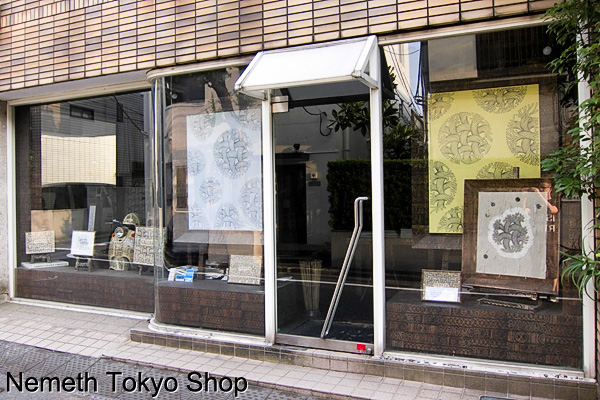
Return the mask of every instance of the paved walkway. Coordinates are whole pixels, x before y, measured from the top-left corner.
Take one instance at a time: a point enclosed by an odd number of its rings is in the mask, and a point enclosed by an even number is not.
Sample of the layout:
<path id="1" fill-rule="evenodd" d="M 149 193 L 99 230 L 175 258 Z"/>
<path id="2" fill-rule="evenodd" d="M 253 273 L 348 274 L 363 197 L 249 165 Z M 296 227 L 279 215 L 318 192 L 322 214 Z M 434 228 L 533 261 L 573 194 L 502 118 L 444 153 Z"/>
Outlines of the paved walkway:
<path id="1" fill-rule="evenodd" d="M 91 310 L 87 312 L 16 303 L 0 303 L 0 398 L 58 399 L 79 397 L 67 391 L 74 386 L 83 385 L 87 379 L 87 397 L 101 399 L 143 399 L 234 398 L 236 384 L 239 399 L 311 399 L 320 397 L 412 400 L 417 399 L 478 400 L 485 395 L 498 398 L 506 398 L 506 394 L 481 392 L 389 378 L 324 370 L 291 365 L 286 365 L 133 342 L 129 338 L 130 329 L 147 327 L 148 315 L 108 316 Z M 31 394 L 27 389 L 25 378 L 31 377 L 29 389 L 40 387 L 41 376 L 58 377 L 64 390 L 59 393 L 45 391 Z M 158 386 L 160 381 L 161 389 L 157 396 L 153 384 Z M 244 382 L 248 382 L 249 389 L 242 392 Z M 528 397 L 510 397 L 515 400 L 531 399 Z M 15 396 L 19 384 L 23 393 Z M 19 372 L 23 373 L 23 384 L 19 380 Z M 205 391 L 207 382 L 211 390 Z M 11 387 L 8 394 L 7 382 Z M 12 379 L 6 379 L 10 372 Z M 220 385 L 215 392 L 215 384 Z"/>
<path id="2" fill-rule="evenodd" d="M 24 398 L 39 399 L 78 399 L 85 397 L 96 399 L 171 399 L 183 400 L 195 398 L 220 399 L 238 398 L 243 399 L 317 399 L 317 397 L 299 395 L 293 392 L 251 385 L 241 379 L 205 376 L 205 372 L 198 374 L 156 366 L 145 365 L 55 351 L 10 342 L 0 341 L 0 367 L 4 373 L 0 375 L 0 399 Z M 56 381 L 43 381 L 40 377 L 48 377 Z"/>

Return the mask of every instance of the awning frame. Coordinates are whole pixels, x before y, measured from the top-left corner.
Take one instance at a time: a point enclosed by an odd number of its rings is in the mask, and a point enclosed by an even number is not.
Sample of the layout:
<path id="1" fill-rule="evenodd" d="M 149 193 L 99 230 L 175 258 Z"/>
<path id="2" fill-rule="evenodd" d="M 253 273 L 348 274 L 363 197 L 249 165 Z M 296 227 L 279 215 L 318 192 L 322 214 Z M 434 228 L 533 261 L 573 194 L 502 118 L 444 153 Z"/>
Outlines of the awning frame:
<path id="1" fill-rule="evenodd" d="M 235 83 L 234 87 L 235 91 L 241 92 L 250 96 L 264 100 L 266 95 L 266 90 L 284 89 L 302 86 L 316 86 L 322 84 L 348 82 L 355 80 L 362 82 L 367 88 L 379 88 L 380 84 L 366 71 L 370 65 L 373 53 L 377 47 L 377 36 L 370 36 L 366 38 L 351 39 L 321 44 L 315 44 L 291 48 L 277 49 L 258 52 L 245 70 Z M 357 61 L 350 75 L 345 75 L 341 74 L 335 77 L 329 77 L 308 81 L 291 79 L 287 81 L 282 81 L 270 83 L 264 83 L 258 86 L 252 86 L 247 84 L 248 79 L 259 67 L 266 55 L 289 52 L 300 52 L 313 49 L 334 46 L 341 46 L 356 42 L 362 41 L 366 42 L 357 58 Z"/>

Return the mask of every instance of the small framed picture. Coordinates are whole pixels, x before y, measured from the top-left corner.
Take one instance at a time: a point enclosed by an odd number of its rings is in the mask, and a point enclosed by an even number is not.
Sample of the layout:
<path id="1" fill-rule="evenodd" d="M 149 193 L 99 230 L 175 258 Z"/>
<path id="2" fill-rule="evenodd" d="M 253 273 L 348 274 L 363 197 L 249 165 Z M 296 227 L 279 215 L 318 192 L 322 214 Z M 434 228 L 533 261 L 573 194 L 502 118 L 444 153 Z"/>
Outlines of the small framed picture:
<path id="1" fill-rule="evenodd" d="M 90 257 L 94 255 L 94 251 L 95 231 L 72 231 L 71 254 L 78 256 L 90 256 Z"/>
<path id="2" fill-rule="evenodd" d="M 461 281 L 461 275 L 460 271 L 435 270 L 431 270 L 422 270 L 422 300 L 427 301 L 449 302 L 458 303 L 460 302 Z"/>
<path id="3" fill-rule="evenodd" d="M 228 283 L 237 283 L 254 285 L 258 285 L 260 284 L 262 269 L 262 257 L 258 256 L 230 255 L 230 261 L 228 277 Z"/>
<path id="4" fill-rule="evenodd" d="M 41 231 L 37 232 L 26 232 L 26 254 L 38 254 L 55 253 L 55 235 L 54 231 Z"/>

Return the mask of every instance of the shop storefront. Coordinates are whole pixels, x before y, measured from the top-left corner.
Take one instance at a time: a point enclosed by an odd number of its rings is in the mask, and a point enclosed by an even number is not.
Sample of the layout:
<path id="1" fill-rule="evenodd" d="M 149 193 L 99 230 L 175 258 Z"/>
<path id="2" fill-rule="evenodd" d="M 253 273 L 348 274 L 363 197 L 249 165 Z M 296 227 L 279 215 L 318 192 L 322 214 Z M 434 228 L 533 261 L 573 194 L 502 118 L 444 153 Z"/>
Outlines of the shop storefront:
<path id="1" fill-rule="evenodd" d="M 206 333 L 239 342 L 292 346 L 388 358 L 445 359 L 461 364 L 491 363 L 563 371 L 568 375 L 593 378 L 595 334 L 583 334 L 596 324 L 572 286 L 561 281 L 561 252 L 578 252 L 582 244 L 581 201 L 557 195 L 550 175 L 541 169 L 541 160 L 560 147 L 576 106 L 564 91 L 564 78 L 548 71 L 547 62 L 560 50 L 538 22 L 515 27 L 477 28 L 407 36 L 364 35 L 357 38 L 263 51 L 251 56 L 147 70 L 145 89 L 9 105 L 13 132 L 15 192 L 15 247 L 10 297 L 153 313 L 150 326 L 154 331 Z"/>

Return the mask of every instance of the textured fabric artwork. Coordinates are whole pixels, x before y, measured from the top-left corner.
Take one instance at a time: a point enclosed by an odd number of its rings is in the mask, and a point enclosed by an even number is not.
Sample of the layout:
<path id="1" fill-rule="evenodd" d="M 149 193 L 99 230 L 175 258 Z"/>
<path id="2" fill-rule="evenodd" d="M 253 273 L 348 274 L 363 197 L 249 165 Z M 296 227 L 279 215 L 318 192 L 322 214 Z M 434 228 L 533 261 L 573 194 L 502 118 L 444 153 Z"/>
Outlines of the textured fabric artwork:
<path id="1" fill-rule="evenodd" d="M 262 257 L 258 256 L 232 255 L 231 254 L 230 259 L 228 277 L 228 283 L 241 283 L 245 284 L 258 285 L 260 284 L 262 268 Z"/>
<path id="2" fill-rule="evenodd" d="M 164 240 L 165 234 L 160 229 L 152 227 L 142 227 L 138 226 L 135 231 L 133 263 L 137 264 L 154 266 L 155 265 L 160 266 L 164 265 L 163 252 Z"/>
<path id="3" fill-rule="evenodd" d="M 54 231 L 39 231 L 35 232 L 26 232 L 26 254 L 34 254 L 55 253 L 55 235 Z"/>
<path id="4" fill-rule="evenodd" d="M 463 233 L 463 203 L 465 179 L 492 179 L 513 178 L 514 167 L 519 167 L 519 178 L 540 178 L 540 138 L 539 89 L 538 85 L 516 86 L 430 94 L 428 102 L 429 110 L 429 213 L 430 233 Z"/>
<path id="5" fill-rule="evenodd" d="M 477 246 L 477 262 L 476 273 L 516 276 L 527 278 L 546 279 L 546 231 L 548 215 L 548 195 L 544 192 L 479 192 L 478 207 Z"/>
<path id="6" fill-rule="evenodd" d="M 186 116 L 187 153 L 188 228 L 194 230 L 262 231 L 261 139 L 261 122 L 259 109 L 244 110 L 215 113 L 190 115 Z"/>

